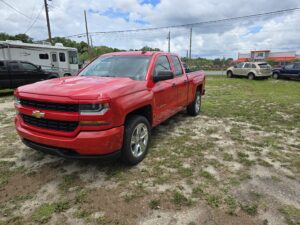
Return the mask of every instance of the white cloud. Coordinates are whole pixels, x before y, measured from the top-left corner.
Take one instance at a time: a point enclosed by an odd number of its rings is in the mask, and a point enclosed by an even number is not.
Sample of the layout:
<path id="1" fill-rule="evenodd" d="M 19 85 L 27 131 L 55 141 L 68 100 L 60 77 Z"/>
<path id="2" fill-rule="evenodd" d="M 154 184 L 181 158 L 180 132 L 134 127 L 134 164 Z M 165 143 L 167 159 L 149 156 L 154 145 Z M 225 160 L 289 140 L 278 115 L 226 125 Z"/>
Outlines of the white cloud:
<path id="1" fill-rule="evenodd" d="M 221 1 L 217 0 L 204 0 L 200 1 L 194 0 L 163 0 L 156 5 L 152 5 L 151 1 L 129 0 L 106 0 L 102 1 L 96 0 L 81 1 L 77 0 L 66 0 L 62 1 L 52 0 L 50 4 L 50 15 L 52 36 L 66 36 L 85 32 L 83 10 L 87 9 L 89 28 L 90 32 L 119 30 L 155 27 L 198 22 L 247 15 L 296 7 L 300 7 L 300 2 L 296 0 L 289 0 L 283 1 L 275 0 L 271 3 L 267 0 L 244 1 L 236 0 Z M 300 11 L 283 14 L 244 20 L 210 24 L 193 27 L 193 45 L 192 52 L 194 56 L 211 57 L 236 57 L 238 51 L 246 52 L 252 49 L 295 50 L 300 50 L 298 38 L 300 34 Z M 109 34 L 101 34 L 93 37 L 94 45 L 105 45 L 125 49 L 137 49 L 146 45 L 167 51 L 167 36 L 169 29 L 155 31 Z M 12 34 L 23 33 L 30 25 L 32 21 L 17 13 L 0 2 L 0 31 Z M 185 56 L 189 45 L 189 28 L 184 28 L 171 29 L 171 50 Z M 11 0 L 7 2 L 31 18 L 35 18 L 41 9 L 43 2 L 36 0 L 27 0 L 26 4 L 21 0 Z M 28 34 L 36 40 L 47 38 L 47 32 L 44 9 L 39 18 Z M 250 31 L 255 27 L 260 27 L 256 32 Z M 76 40 L 86 40 L 86 37 L 73 39 Z M 110 11 L 115 13 L 109 15 Z"/>

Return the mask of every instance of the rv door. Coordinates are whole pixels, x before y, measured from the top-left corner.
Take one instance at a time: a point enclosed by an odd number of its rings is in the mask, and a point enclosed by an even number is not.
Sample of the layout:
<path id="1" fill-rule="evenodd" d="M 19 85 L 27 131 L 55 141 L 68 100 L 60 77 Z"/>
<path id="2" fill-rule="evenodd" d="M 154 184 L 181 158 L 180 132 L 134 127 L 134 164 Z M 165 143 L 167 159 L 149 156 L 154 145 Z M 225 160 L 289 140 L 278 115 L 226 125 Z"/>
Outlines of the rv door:
<path id="1" fill-rule="evenodd" d="M 50 53 L 51 55 L 51 69 L 54 73 L 55 72 L 59 73 L 59 68 L 58 57 L 56 52 L 52 52 Z"/>

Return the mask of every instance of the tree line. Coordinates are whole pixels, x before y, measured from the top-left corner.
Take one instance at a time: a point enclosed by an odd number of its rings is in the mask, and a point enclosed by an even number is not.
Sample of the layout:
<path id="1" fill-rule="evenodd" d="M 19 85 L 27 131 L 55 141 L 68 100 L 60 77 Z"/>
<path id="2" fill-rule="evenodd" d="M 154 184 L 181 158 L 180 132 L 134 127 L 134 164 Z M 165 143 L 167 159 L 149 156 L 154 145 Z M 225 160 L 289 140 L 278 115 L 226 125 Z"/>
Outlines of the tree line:
<path id="1" fill-rule="evenodd" d="M 67 47 L 72 47 L 77 49 L 79 54 L 79 59 L 81 63 L 90 60 L 95 57 L 103 54 L 112 52 L 127 51 L 121 49 L 104 46 L 95 46 L 88 48 L 88 44 L 84 41 L 78 42 L 67 38 L 61 37 L 53 37 L 52 40 L 53 43 L 61 43 Z M 189 59 L 184 57 L 182 60 L 189 65 L 192 70 L 201 69 L 210 70 L 219 69 L 223 69 L 230 66 L 232 63 L 232 58 L 223 58 L 209 59 L 203 58 Z M 0 33 L 0 41 L 11 40 L 19 40 L 25 43 L 34 43 L 33 38 L 25 34 L 10 35 L 6 33 Z M 158 48 L 154 48 L 147 46 L 142 47 L 144 48 L 138 49 L 128 49 L 131 51 L 162 51 Z"/>

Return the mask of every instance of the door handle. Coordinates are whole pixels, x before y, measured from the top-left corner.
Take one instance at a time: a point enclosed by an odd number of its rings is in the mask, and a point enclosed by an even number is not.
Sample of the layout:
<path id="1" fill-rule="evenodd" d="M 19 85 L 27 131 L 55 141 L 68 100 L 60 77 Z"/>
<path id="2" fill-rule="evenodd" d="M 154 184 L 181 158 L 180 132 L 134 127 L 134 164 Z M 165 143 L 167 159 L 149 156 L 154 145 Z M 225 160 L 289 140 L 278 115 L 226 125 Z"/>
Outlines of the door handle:
<path id="1" fill-rule="evenodd" d="M 172 88 L 175 88 L 176 86 L 176 84 L 174 82 L 172 85 Z"/>

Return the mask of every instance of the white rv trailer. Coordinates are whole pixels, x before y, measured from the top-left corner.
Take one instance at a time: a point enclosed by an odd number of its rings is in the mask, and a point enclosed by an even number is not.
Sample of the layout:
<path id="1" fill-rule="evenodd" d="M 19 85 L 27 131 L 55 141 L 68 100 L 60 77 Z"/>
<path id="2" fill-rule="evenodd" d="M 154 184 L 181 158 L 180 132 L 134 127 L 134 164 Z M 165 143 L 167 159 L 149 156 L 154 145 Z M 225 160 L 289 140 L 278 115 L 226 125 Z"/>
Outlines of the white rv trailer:
<path id="1" fill-rule="evenodd" d="M 56 43 L 53 47 L 50 43 L 36 44 L 24 43 L 21 41 L 14 41 L 9 40 L 5 41 L 0 41 L 0 60 L 18 60 L 27 61 L 42 67 L 42 69 L 54 72 L 56 72 L 61 76 L 70 76 L 75 74 L 78 70 L 78 54 L 76 48 L 65 47 L 60 43 Z"/>

